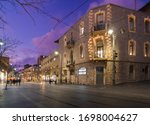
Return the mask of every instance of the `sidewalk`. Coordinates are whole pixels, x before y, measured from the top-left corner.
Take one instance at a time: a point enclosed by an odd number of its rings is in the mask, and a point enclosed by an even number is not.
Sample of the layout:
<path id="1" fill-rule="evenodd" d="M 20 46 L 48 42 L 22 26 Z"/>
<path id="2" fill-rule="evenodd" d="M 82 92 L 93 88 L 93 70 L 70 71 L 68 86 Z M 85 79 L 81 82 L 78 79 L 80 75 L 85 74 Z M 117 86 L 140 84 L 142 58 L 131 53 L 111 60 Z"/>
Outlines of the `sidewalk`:
<path id="1" fill-rule="evenodd" d="M 136 99 L 144 99 L 148 101 L 150 104 L 150 81 L 143 81 L 141 82 L 127 83 L 115 85 L 116 86 L 95 86 L 79 85 L 60 85 L 62 88 L 63 86 L 67 88 L 67 87 L 73 89 L 78 89 L 80 88 L 87 89 L 87 91 L 94 94 L 94 93 L 98 93 L 103 95 L 105 96 L 109 96 L 111 95 L 116 96 L 120 98 L 126 97 Z M 73 87 L 70 87 L 71 86 Z"/>
<path id="2" fill-rule="evenodd" d="M 114 86 L 108 86 L 98 87 L 94 87 L 93 91 L 94 89 L 97 93 L 98 92 L 105 94 L 120 95 L 118 96 L 123 97 L 127 96 L 126 97 L 144 99 L 148 100 L 150 103 L 150 81 L 142 81 L 144 82 L 129 83 L 121 84 Z"/>
<path id="3" fill-rule="evenodd" d="M 94 86 L 78 85 L 64 85 L 66 84 L 60 85 L 56 85 L 53 87 L 57 86 L 55 87 L 62 87 L 62 88 L 64 87 L 70 89 L 70 90 L 82 88 L 88 91 L 89 92 L 95 94 L 93 93 L 97 93 L 107 96 L 113 95 L 114 97 L 115 95 L 121 98 L 126 97 L 132 98 L 145 99 L 149 101 L 150 103 L 150 81 L 144 81 L 142 82 L 132 83 L 118 84 L 120 85 L 110 86 Z M 26 88 L 29 86 L 26 84 L 22 83 L 21 86 L 15 85 L 10 86 L 10 85 L 7 86 L 8 90 L 11 88 Z M 1 97 L 4 90 L 5 92 L 5 84 L 0 84 L 0 95 Z M 47 88 L 51 86 L 51 85 L 45 83 L 45 86 L 47 86 Z"/>

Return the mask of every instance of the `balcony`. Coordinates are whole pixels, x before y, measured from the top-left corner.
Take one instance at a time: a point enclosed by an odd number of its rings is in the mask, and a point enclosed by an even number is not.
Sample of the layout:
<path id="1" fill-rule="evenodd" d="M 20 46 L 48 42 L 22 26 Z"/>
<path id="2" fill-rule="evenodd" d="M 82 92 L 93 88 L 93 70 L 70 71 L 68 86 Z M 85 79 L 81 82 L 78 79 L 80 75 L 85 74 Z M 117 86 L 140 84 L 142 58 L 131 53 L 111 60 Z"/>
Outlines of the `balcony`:
<path id="1" fill-rule="evenodd" d="M 103 51 L 99 51 L 101 52 L 95 52 L 94 57 L 93 55 L 93 60 L 96 61 L 103 61 L 107 60 L 104 55 Z"/>
<path id="2" fill-rule="evenodd" d="M 105 30 L 106 26 L 106 23 L 101 23 L 94 26 L 94 31 L 96 31 Z"/>
<path id="3" fill-rule="evenodd" d="M 67 64 L 66 67 L 73 68 L 74 68 L 75 62 L 76 61 L 71 60 L 67 60 Z"/>
<path id="4" fill-rule="evenodd" d="M 105 33 L 106 27 L 106 23 L 99 23 L 101 24 L 96 24 L 93 28 L 93 33 L 92 31 L 93 35 L 96 35 L 100 33 Z"/>
<path id="5" fill-rule="evenodd" d="M 72 48 L 74 46 L 75 42 L 75 41 L 71 39 L 72 40 L 67 41 L 66 45 L 68 49 Z"/>

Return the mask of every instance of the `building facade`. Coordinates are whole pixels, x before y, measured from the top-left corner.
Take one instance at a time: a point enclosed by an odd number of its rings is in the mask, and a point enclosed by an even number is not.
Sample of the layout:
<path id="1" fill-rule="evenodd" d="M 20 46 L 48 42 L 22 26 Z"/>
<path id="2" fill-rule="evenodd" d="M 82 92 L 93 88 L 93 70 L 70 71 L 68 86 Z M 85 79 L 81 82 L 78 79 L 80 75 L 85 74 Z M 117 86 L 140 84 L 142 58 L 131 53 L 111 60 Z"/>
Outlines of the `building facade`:
<path id="1" fill-rule="evenodd" d="M 50 77 L 55 74 L 57 76 L 59 76 L 60 72 L 60 67 L 59 67 L 60 65 L 59 61 L 60 63 L 60 55 L 59 57 L 60 54 L 57 50 L 57 54 L 55 54 L 55 52 L 51 54 L 42 60 L 41 65 L 41 75 L 42 81 L 49 81 Z"/>
<path id="2" fill-rule="evenodd" d="M 4 83 L 7 79 L 8 72 L 9 68 L 9 57 L 5 57 L 3 56 L 1 57 L 0 58 L 0 83 Z"/>
<path id="3" fill-rule="evenodd" d="M 146 80 L 150 80 L 150 13 L 149 9 L 143 8 L 139 10 L 133 10 L 115 5 L 111 4 L 100 6 L 92 9 L 87 13 L 83 16 L 59 39 L 59 49 L 60 57 L 58 63 L 58 67 L 60 74 L 60 79 L 65 79 L 66 83 L 78 84 L 95 85 L 108 85 Z M 46 69 L 50 69 L 51 62 L 48 63 Z"/>
<path id="4" fill-rule="evenodd" d="M 40 81 L 39 78 L 40 80 L 39 75 L 39 68 L 37 64 L 33 65 L 31 67 L 31 65 L 25 68 L 21 71 L 21 77 L 23 82 L 39 82 Z"/>

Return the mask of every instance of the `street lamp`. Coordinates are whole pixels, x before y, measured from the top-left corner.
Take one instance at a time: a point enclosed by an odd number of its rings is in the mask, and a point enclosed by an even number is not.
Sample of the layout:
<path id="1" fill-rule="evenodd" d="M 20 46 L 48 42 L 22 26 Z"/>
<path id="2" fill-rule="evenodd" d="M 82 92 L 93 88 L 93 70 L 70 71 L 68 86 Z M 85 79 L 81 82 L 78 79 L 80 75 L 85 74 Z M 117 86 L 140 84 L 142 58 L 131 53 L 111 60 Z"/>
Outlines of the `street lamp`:
<path id="1" fill-rule="evenodd" d="M 54 52 L 54 53 L 56 56 L 59 55 L 60 61 L 60 84 L 62 84 L 62 61 L 61 54 L 57 51 Z"/>
<path id="2" fill-rule="evenodd" d="M 2 47 L 4 44 L 2 40 L 1 38 L 0 40 L 0 54 L 1 52 Z M 2 56 L 1 54 L 0 56 Z"/>
<path id="3" fill-rule="evenodd" d="M 114 31 L 111 29 L 109 29 L 108 32 L 109 35 L 112 35 Z"/>
<path id="4" fill-rule="evenodd" d="M 112 36 L 112 48 L 113 58 L 112 71 L 112 85 L 115 85 L 116 81 L 115 79 L 116 71 L 115 72 L 116 68 L 115 63 L 116 59 L 116 55 L 115 44 L 115 35 L 113 29 L 109 29 L 108 32 L 108 34 Z"/>
<path id="5" fill-rule="evenodd" d="M 55 55 L 59 55 L 59 52 L 57 51 L 54 52 Z"/>
<path id="6" fill-rule="evenodd" d="M 2 40 L 1 38 L 0 40 L 0 46 L 4 45 L 3 41 Z"/>

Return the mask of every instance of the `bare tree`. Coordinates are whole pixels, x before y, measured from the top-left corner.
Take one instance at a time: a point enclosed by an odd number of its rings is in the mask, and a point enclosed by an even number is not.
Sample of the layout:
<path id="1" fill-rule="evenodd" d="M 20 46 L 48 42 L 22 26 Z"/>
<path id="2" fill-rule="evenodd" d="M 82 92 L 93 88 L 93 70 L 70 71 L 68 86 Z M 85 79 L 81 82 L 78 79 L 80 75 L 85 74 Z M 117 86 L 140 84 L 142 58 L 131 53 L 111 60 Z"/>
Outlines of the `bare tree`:
<path id="1" fill-rule="evenodd" d="M 35 22 L 33 15 L 32 17 L 33 12 L 37 12 L 41 14 L 45 15 L 51 18 L 43 9 L 43 5 L 47 3 L 50 0 L 0 0 L 0 29 L 5 27 L 3 26 L 7 24 L 7 21 L 5 19 L 5 15 L 7 11 L 8 7 L 11 7 L 15 9 L 16 10 L 22 11 L 21 10 L 21 9 L 29 16 L 30 16 L 33 21 Z M 7 36 L 4 36 L 2 39 L 0 36 L 0 57 L 4 56 L 5 55 L 9 55 L 9 53 L 14 51 L 17 46 L 21 44 L 21 42 L 15 39 L 12 39 Z"/>
<path id="2" fill-rule="evenodd" d="M 17 46 L 21 44 L 21 42 L 15 39 L 12 39 L 7 36 L 4 36 L 4 37 L 0 39 L 0 57 L 9 55 L 10 53 L 14 52 Z"/>
<path id="3" fill-rule="evenodd" d="M 48 16 L 48 15 L 43 9 L 43 5 L 47 3 L 50 0 L 0 0 L 0 24 L 1 24 L 0 28 L 3 28 L 4 25 L 8 23 L 7 22 L 4 17 L 6 16 L 4 16 L 6 13 L 7 8 L 8 10 L 7 6 L 11 6 L 12 7 L 16 10 L 21 9 L 28 15 L 29 15 L 34 22 L 35 22 L 34 17 L 33 19 L 32 12 L 34 12 L 35 11 L 45 15 Z"/>

